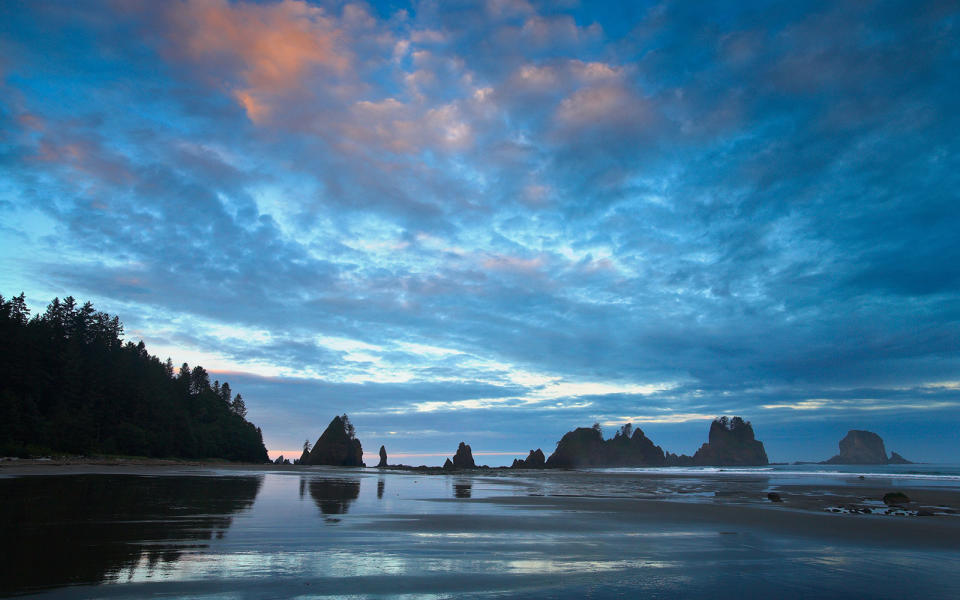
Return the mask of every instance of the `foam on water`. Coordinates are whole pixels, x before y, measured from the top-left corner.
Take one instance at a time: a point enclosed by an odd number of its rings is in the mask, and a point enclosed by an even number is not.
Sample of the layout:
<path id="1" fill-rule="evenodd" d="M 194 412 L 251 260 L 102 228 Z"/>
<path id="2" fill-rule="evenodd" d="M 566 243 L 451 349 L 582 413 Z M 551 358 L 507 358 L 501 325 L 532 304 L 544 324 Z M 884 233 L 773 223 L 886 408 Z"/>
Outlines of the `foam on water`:
<path id="1" fill-rule="evenodd" d="M 761 467 L 651 467 L 592 469 L 593 471 L 615 473 L 652 473 L 681 476 L 726 475 L 734 475 L 738 476 L 751 475 L 781 478 L 855 478 L 926 482 L 953 485 L 960 482 L 960 465 L 931 464 L 895 465 L 833 465 L 806 464 L 802 465 L 773 465 Z"/>

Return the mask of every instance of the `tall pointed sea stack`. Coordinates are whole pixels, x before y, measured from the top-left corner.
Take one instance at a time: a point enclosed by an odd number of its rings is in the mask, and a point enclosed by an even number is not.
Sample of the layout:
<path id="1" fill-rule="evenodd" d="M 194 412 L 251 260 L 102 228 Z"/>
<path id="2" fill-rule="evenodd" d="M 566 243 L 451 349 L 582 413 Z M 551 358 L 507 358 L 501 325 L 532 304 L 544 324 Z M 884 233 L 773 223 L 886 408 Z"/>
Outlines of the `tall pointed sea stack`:
<path id="1" fill-rule="evenodd" d="M 477 468 L 473 458 L 471 447 L 462 442 L 461 441 L 453 458 L 452 463 L 453 468 L 460 469 L 470 469 Z"/>
<path id="2" fill-rule="evenodd" d="M 378 468 L 388 467 L 387 460 L 387 453 L 385 449 L 385 446 L 381 445 L 381 447 L 379 451 L 379 455 L 380 459 L 378 464 Z"/>
<path id="3" fill-rule="evenodd" d="M 314 465 L 353 466 L 365 466 L 362 460 L 363 453 L 361 443 L 355 436 L 354 428 L 345 414 L 334 418 L 314 445 L 305 464 Z"/>

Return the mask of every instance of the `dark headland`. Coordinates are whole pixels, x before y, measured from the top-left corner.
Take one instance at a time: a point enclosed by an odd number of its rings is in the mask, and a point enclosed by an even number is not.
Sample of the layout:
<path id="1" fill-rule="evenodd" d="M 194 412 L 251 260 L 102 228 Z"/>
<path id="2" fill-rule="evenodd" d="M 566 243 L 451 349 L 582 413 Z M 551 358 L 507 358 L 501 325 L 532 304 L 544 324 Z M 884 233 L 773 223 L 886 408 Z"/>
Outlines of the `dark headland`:
<path id="1" fill-rule="evenodd" d="M 100 455 L 145 457 L 155 459 L 213 459 L 260 463 L 268 461 L 260 429 L 247 420 L 244 398 L 227 383 L 212 379 L 204 368 L 183 363 L 177 370 L 169 357 L 166 361 L 149 354 L 143 342 L 122 341 L 123 326 L 118 317 L 97 311 L 90 302 L 81 304 L 72 297 L 54 298 L 43 313 L 31 316 L 23 293 L 9 300 L 0 299 L 0 456 Z"/>

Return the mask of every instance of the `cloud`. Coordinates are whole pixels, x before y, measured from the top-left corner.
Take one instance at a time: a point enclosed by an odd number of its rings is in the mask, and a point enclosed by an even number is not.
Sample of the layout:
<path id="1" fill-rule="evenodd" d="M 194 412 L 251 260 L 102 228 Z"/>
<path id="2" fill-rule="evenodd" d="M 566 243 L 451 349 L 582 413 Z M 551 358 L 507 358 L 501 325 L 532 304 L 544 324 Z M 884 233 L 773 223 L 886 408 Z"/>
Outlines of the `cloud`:
<path id="1" fill-rule="evenodd" d="M 271 99 L 298 91 L 304 83 L 319 75 L 339 75 L 351 68 L 352 61 L 337 22 L 320 7 L 299 0 L 265 3 L 192 0 L 168 5 L 170 51 L 182 55 L 214 82 L 222 81 L 232 88 L 232 92 L 253 122 L 262 122 L 269 116 Z M 353 5 L 346 5 L 342 18 L 355 26 L 368 24 L 369 16 Z"/>
<path id="2" fill-rule="evenodd" d="M 441 431 L 430 444 L 445 445 L 456 430 L 514 447 L 552 443 L 573 425 L 637 417 L 664 435 L 700 435 L 706 415 L 741 414 L 764 426 L 826 440 L 817 423 L 853 427 L 858 419 L 893 428 L 914 413 L 956 422 L 956 389 L 928 383 L 957 380 L 960 331 L 956 144 L 957 60 L 952 44 L 956 13 L 938 3 L 744 8 L 731 13 L 670 2 L 632 11 L 510 3 L 424 4 L 413 10 L 287 2 L 198 2 L 94 4 L 74 9 L 37 4 L 4 13 L 0 153 L 0 246 L 12 259 L 0 279 L 40 304 L 59 294 L 91 298 L 158 349 L 246 376 L 251 410 L 276 431 L 286 431 L 296 414 L 320 420 L 356 405 L 358 426 L 369 431 Z M 270 438 L 295 448 L 301 433 Z"/>

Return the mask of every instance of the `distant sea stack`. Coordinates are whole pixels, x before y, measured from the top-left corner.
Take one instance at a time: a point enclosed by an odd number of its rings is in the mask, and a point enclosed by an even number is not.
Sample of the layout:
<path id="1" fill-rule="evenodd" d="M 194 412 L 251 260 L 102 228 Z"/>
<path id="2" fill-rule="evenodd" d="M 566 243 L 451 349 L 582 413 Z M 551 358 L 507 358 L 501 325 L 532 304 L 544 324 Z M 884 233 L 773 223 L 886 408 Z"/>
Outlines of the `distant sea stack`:
<path id="1" fill-rule="evenodd" d="M 379 452 L 380 459 L 378 464 L 378 468 L 386 467 L 388 466 L 387 461 L 387 453 L 385 449 L 385 446 L 381 445 Z"/>
<path id="2" fill-rule="evenodd" d="M 545 456 L 540 448 L 536 450 L 530 450 L 527 459 L 514 459 L 511 468 L 540 469 L 545 467 Z"/>
<path id="3" fill-rule="evenodd" d="M 632 425 L 628 424 L 620 429 L 612 439 L 604 440 L 599 425 L 589 428 L 578 428 L 564 435 L 559 442 L 555 451 L 546 462 L 545 466 L 553 468 L 599 467 L 662 466 L 666 458 L 661 448 L 648 439 L 640 429 L 633 430 Z"/>
<path id="4" fill-rule="evenodd" d="M 457 469 L 472 469 L 477 468 L 473 458 L 471 447 L 463 442 L 460 443 L 451 463 L 451 467 Z M 445 468 L 448 468 L 445 463 Z"/>
<path id="5" fill-rule="evenodd" d="M 314 445 L 304 464 L 313 465 L 352 466 L 365 466 L 362 460 L 363 453 L 361 443 L 355 436 L 355 431 L 347 416 L 343 415 L 334 418 Z"/>
<path id="6" fill-rule="evenodd" d="M 762 442 L 755 439 L 755 435 L 750 423 L 737 416 L 730 419 L 724 416 L 714 420 L 711 425 L 708 439 L 708 443 L 702 445 L 692 458 L 692 464 L 698 466 L 764 466 L 768 464 L 768 459 Z"/>
<path id="7" fill-rule="evenodd" d="M 546 467 L 566 468 L 589 467 L 697 466 L 760 466 L 769 464 L 762 442 L 755 439 L 751 424 L 740 417 L 720 417 L 711 424 L 708 441 L 692 456 L 664 453 L 661 447 L 656 445 L 639 429 L 633 429 L 631 424 L 624 425 L 613 438 L 604 441 L 599 424 L 589 428 L 578 428 L 564 435 L 557 445 L 557 449 L 546 461 Z"/>
<path id="8" fill-rule="evenodd" d="M 895 452 L 888 458 L 883 440 L 880 436 L 873 432 L 862 430 L 850 430 L 847 434 L 839 443 L 840 453 L 826 461 L 822 464 L 913 464 Z"/>

